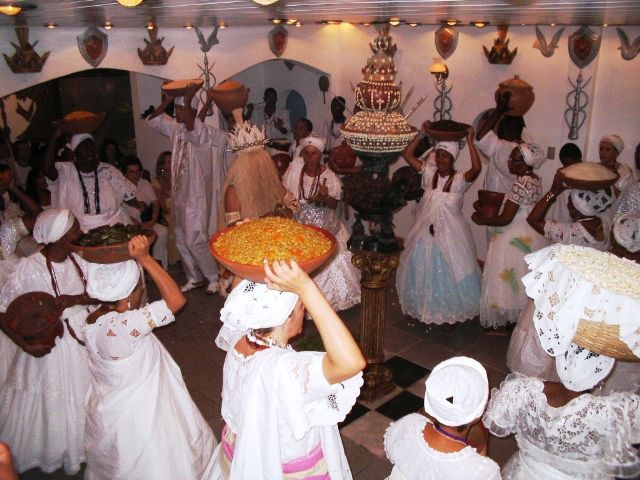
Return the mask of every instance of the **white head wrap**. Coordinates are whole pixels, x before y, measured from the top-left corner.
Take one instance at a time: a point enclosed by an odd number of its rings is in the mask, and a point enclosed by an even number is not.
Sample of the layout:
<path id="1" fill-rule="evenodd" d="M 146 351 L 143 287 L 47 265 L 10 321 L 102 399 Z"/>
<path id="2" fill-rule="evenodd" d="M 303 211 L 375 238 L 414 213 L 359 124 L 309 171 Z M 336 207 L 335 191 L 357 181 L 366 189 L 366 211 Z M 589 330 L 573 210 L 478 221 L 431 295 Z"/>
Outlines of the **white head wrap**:
<path id="1" fill-rule="evenodd" d="M 140 275 L 140 269 L 136 261 L 132 260 L 128 260 L 124 262 L 108 264 L 89 264 L 87 287 L 87 293 L 93 298 L 106 302 L 114 302 L 128 297 L 133 291 L 138 283 Z"/>
<path id="2" fill-rule="evenodd" d="M 224 325 L 234 330 L 244 332 L 250 329 L 270 328 L 282 325 L 291 314 L 299 298 L 296 294 L 269 289 L 265 284 L 251 282 L 244 279 L 239 285 L 235 287 L 229 295 L 220 314 Z"/>
<path id="3" fill-rule="evenodd" d="M 640 213 L 627 213 L 616 218 L 613 228 L 613 233 L 617 243 L 630 252 L 634 253 L 640 251 Z"/>
<path id="4" fill-rule="evenodd" d="M 91 134 L 87 133 L 82 133 L 80 134 L 76 134 L 72 136 L 70 141 L 66 145 L 66 147 L 70 149 L 71 151 L 75 151 L 78 146 L 84 141 L 88 139 L 89 139 L 95 142 L 94 138 Z"/>
<path id="5" fill-rule="evenodd" d="M 543 151 L 541 147 L 536 144 L 526 143 L 520 143 L 518 147 L 523 157 L 525 163 L 530 166 L 537 169 L 545 162 L 546 158 Z"/>
<path id="6" fill-rule="evenodd" d="M 197 110 L 197 109 L 199 105 L 199 99 L 197 95 L 194 95 L 191 102 L 191 108 L 195 110 Z M 175 98 L 174 103 L 176 106 L 180 106 L 184 107 L 184 96 L 180 96 Z"/>
<path id="7" fill-rule="evenodd" d="M 300 140 L 301 150 L 305 148 L 307 145 L 311 145 L 317 148 L 321 153 L 324 151 L 326 140 L 322 138 L 310 135 Z"/>
<path id="8" fill-rule="evenodd" d="M 442 141 L 436 143 L 434 151 L 440 149 L 445 151 L 452 155 L 454 160 L 456 159 L 459 153 L 460 149 L 459 142 L 447 141 Z"/>
<path id="9" fill-rule="evenodd" d="M 575 189 L 571 191 L 571 199 L 574 206 L 580 213 L 586 216 L 594 216 L 602 214 L 604 211 L 612 205 L 613 199 L 610 193 L 606 190 L 588 191 L 590 190 L 579 190 Z"/>
<path id="10" fill-rule="evenodd" d="M 462 356 L 451 358 L 437 365 L 426 380 L 426 388 L 424 402 L 425 411 L 445 426 L 459 426 L 467 424 L 481 416 L 488 400 L 489 388 L 486 371 L 482 365 L 474 359 Z"/>
<path id="11" fill-rule="evenodd" d="M 571 343 L 566 353 L 555 357 L 556 369 L 559 377 L 564 386 L 572 391 L 581 392 L 592 388 L 609 375 L 615 363 L 615 359 L 608 357 L 599 355 L 581 347 L 574 343 Z"/>
<path id="12" fill-rule="evenodd" d="M 37 218 L 33 230 L 33 237 L 36 242 L 43 244 L 48 244 L 53 243 L 61 239 L 71 228 L 75 220 L 74 215 L 67 209 L 48 209 L 40 213 Z"/>
<path id="13" fill-rule="evenodd" d="M 621 153 L 624 148 L 624 143 L 622 139 L 619 135 L 613 134 L 608 134 L 610 135 L 606 135 L 601 138 L 600 143 L 605 142 L 612 144 L 618 153 Z"/>

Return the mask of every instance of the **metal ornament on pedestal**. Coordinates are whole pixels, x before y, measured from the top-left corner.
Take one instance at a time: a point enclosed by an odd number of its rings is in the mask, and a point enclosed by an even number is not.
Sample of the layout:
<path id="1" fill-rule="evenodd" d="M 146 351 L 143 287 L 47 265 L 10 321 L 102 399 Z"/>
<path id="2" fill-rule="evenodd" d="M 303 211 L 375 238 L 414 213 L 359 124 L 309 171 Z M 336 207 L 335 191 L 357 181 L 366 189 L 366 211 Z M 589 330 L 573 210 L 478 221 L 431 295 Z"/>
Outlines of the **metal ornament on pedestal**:
<path id="1" fill-rule="evenodd" d="M 203 66 L 197 63 L 197 65 L 201 72 L 198 78 L 204 78 L 204 84 L 202 89 L 199 94 L 201 103 L 205 103 L 206 99 L 206 92 L 212 88 L 217 84 L 217 80 L 213 72 L 213 66 L 215 62 L 210 65 L 208 60 L 207 53 L 213 46 L 219 43 L 217 36 L 219 26 L 216 26 L 213 31 L 206 40 L 198 27 L 194 27 L 197 36 L 201 51 L 204 53 L 204 59 Z M 213 116 L 213 105 L 210 105 L 206 116 Z M 212 78 L 214 82 L 210 82 Z"/>
<path id="2" fill-rule="evenodd" d="M 592 79 L 590 77 L 584 84 L 581 70 L 574 84 L 569 77 L 569 82 L 574 89 L 568 93 L 566 97 L 567 108 L 564 115 L 566 124 L 569 128 L 568 139 L 577 140 L 579 130 L 586 120 L 587 115 L 585 110 L 589 102 L 588 96 L 584 89 Z"/>
<path id="3" fill-rule="evenodd" d="M 437 60 L 430 68 L 430 73 L 434 75 L 435 79 L 435 87 L 438 95 L 434 100 L 434 107 L 435 109 L 433 117 L 435 121 L 442 120 L 451 120 L 452 100 L 449 95 L 452 89 L 452 85 L 447 88 L 446 81 L 449 75 L 449 71 L 448 66 Z"/>

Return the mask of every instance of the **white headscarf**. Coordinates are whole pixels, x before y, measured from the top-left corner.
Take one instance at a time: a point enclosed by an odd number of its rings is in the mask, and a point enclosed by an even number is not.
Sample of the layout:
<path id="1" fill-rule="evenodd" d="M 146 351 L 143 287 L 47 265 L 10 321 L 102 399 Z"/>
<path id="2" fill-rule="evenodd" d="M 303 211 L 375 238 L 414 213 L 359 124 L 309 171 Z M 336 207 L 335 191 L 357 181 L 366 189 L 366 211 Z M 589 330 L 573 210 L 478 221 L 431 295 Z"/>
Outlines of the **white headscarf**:
<path id="1" fill-rule="evenodd" d="M 199 99 L 197 95 L 194 95 L 191 102 L 191 108 L 196 111 L 199 105 Z M 184 96 L 180 96 L 175 98 L 174 103 L 176 106 L 180 106 L 184 107 Z"/>
<path id="2" fill-rule="evenodd" d="M 235 287 L 229 295 L 220 313 L 223 324 L 227 327 L 237 331 L 245 332 L 250 329 L 258 329 L 275 327 L 283 324 L 291 314 L 299 298 L 296 294 L 269 289 L 265 284 L 251 282 L 244 279 L 239 285 Z"/>
<path id="3" fill-rule="evenodd" d="M 546 159 L 541 147 L 536 144 L 526 143 L 519 143 L 518 147 L 523 157 L 524 162 L 535 169 L 539 168 L 545 161 Z"/>
<path id="4" fill-rule="evenodd" d="M 613 228 L 613 233 L 617 243 L 630 252 L 634 253 L 640 251 L 640 213 L 627 213 L 616 218 Z"/>
<path id="5" fill-rule="evenodd" d="M 426 388 L 424 402 L 425 411 L 445 426 L 459 426 L 467 424 L 481 416 L 488 400 L 489 388 L 486 371 L 482 365 L 474 359 L 462 356 L 451 358 L 437 365 L 432 371 L 425 383 Z"/>
<path id="6" fill-rule="evenodd" d="M 91 134 L 87 133 L 83 133 L 79 134 L 76 134 L 72 136 L 70 141 L 66 145 L 71 151 L 75 151 L 78 146 L 84 141 L 88 139 L 96 142 L 94 138 Z"/>
<path id="7" fill-rule="evenodd" d="M 612 144 L 618 153 L 621 153 L 624 148 L 624 143 L 622 139 L 619 135 L 613 134 L 610 134 L 603 136 L 600 141 L 600 143 L 605 142 Z"/>
<path id="8" fill-rule="evenodd" d="M 606 190 L 599 190 L 595 191 L 575 189 L 571 191 L 571 199 L 574 206 L 580 213 L 586 216 L 596 216 L 601 214 L 612 205 L 613 199 L 610 193 Z"/>
<path id="9" fill-rule="evenodd" d="M 75 216 L 67 209 L 48 209 L 40 213 L 37 218 L 33 230 L 33 237 L 36 242 L 43 244 L 48 244 L 53 243 L 61 239 L 71 228 L 75 220 Z"/>
<path id="10" fill-rule="evenodd" d="M 459 142 L 447 141 L 442 141 L 435 144 L 434 152 L 440 149 L 445 151 L 452 155 L 454 160 L 456 159 L 459 153 L 460 149 Z"/>
<path id="11" fill-rule="evenodd" d="M 93 298 L 106 302 L 114 302 L 128 297 L 133 291 L 138 283 L 140 275 L 140 269 L 137 262 L 133 260 L 128 260 L 124 262 L 108 264 L 89 264 L 87 287 L 87 293 Z"/>
<path id="12" fill-rule="evenodd" d="M 301 150 L 305 148 L 307 145 L 311 145 L 317 148 L 321 153 L 325 150 L 326 139 L 310 135 L 300 140 Z"/>

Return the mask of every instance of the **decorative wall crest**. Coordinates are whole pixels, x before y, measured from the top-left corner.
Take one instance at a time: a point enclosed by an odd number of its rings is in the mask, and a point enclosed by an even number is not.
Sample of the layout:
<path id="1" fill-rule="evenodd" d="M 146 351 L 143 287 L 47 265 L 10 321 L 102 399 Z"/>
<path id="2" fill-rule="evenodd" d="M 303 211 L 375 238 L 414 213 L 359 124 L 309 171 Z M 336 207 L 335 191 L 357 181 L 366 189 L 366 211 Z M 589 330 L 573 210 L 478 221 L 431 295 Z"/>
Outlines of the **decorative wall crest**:
<path id="1" fill-rule="evenodd" d="M 40 72 L 50 54 L 49 50 L 42 55 L 37 54 L 34 49 L 38 42 L 37 40 L 31 45 L 28 40 L 28 27 L 17 27 L 15 30 L 19 45 L 10 42 L 16 51 L 10 58 L 7 54 L 2 54 L 13 73 L 27 73 Z"/>
<path id="2" fill-rule="evenodd" d="M 598 53 L 601 41 L 601 36 L 592 31 L 588 26 L 583 26 L 569 36 L 568 45 L 569 53 L 570 57 L 576 66 L 583 68 L 585 67 L 594 60 Z"/>
<path id="3" fill-rule="evenodd" d="M 143 39 L 146 45 L 144 49 L 145 50 L 137 49 L 139 57 L 144 65 L 158 66 L 166 64 L 174 49 L 173 46 L 167 51 L 162 44 L 164 37 L 158 38 L 158 27 L 148 30 L 149 40 Z"/>
<path id="4" fill-rule="evenodd" d="M 84 32 L 76 37 L 80 53 L 83 59 L 93 67 L 96 68 L 103 60 L 106 55 L 108 48 L 108 35 L 94 26 L 92 26 L 87 28 Z"/>
<path id="5" fill-rule="evenodd" d="M 276 25 L 269 33 L 268 37 L 269 47 L 273 54 L 279 57 L 283 54 L 286 48 L 288 41 L 288 32 L 285 27 L 281 25 Z"/>
<path id="6" fill-rule="evenodd" d="M 558 48 L 558 42 L 564 31 L 564 27 L 560 28 L 553 36 L 551 41 L 548 45 L 545 38 L 541 30 L 536 25 L 535 30 L 537 38 L 532 46 L 537 49 L 541 52 L 544 57 L 551 57 L 555 51 L 556 48 Z"/>
<path id="7" fill-rule="evenodd" d="M 506 38 L 508 33 L 508 25 L 500 25 L 498 28 L 498 38 L 494 39 L 494 44 L 489 51 L 484 45 L 483 48 L 484 52 L 490 64 L 511 64 L 513 59 L 517 53 L 517 47 L 510 51 L 509 48 L 509 39 Z"/>
<path id="8" fill-rule="evenodd" d="M 457 30 L 452 27 L 442 25 L 435 33 L 435 45 L 438 52 L 443 59 L 447 59 L 453 54 L 456 49 L 459 35 Z"/>
<path id="9" fill-rule="evenodd" d="M 631 45 L 625 32 L 621 29 L 617 27 L 617 33 L 621 43 L 620 47 L 617 48 L 621 51 L 621 55 L 624 60 L 631 60 L 637 56 L 640 51 L 640 34 Z"/>

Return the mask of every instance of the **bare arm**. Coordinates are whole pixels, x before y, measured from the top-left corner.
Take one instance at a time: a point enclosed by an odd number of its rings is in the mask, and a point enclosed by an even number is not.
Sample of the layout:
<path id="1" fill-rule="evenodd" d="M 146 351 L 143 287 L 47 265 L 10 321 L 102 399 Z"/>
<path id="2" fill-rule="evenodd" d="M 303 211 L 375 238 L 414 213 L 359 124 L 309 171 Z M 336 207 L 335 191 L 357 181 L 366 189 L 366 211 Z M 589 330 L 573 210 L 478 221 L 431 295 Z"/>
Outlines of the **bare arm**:
<path id="1" fill-rule="evenodd" d="M 202 107 L 199 112 L 198 111 L 197 118 L 203 123 L 204 123 L 206 118 L 207 113 L 213 101 L 213 88 L 210 88 L 206 93 L 206 99 Z"/>
<path id="2" fill-rule="evenodd" d="M 8 188 L 8 190 L 20 204 L 22 208 L 28 215 L 36 217 L 42 210 L 42 209 L 38 202 L 28 195 L 23 191 L 19 188 L 13 185 Z"/>
<path id="3" fill-rule="evenodd" d="M 415 150 L 420 142 L 420 134 L 418 134 L 409 144 L 405 149 L 403 153 L 403 156 L 409 165 L 415 170 L 419 172 L 422 168 L 424 162 L 415 156 Z M 426 125 L 429 122 L 425 122 Z"/>
<path id="4" fill-rule="evenodd" d="M 528 216 L 527 221 L 532 228 L 540 234 L 544 236 L 544 228 L 546 223 L 545 216 L 551 204 L 555 201 L 558 194 L 562 192 L 566 188 L 563 183 L 563 177 L 561 172 L 557 170 L 551 188 L 536 204 Z"/>
<path id="5" fill-rule="evenodd" d="M 269 288 L 297 293 L 316 325 L 326 350 L 326 354 L 323 360 L 323 372 L 325 377 L 330 384 L 338 383 L 352 377 L 363 369 L 366 364 L 365 360 L 357 344 L 349 331 L 310 277 L 300 269 L 295 261 L 291 260 L 290 265 L 283 261 L 275 261 L 271 269 L 266 261 L 264 265 L 267 284 Z"/>
<path id="6" fill-rule="evenodd" d="M 491 226 L 504 226 L 510 224 L 519 209 L 519 205 L 511 200 L 507 200 L 499 216 L 493 217 L 485 217 L 477 212 L 472 215 L 472 220 L 477 224 Z"/>
<path id="7" fill-rule="evenodd" d="M 496 107 L 490 114 L 484 123 L 481 121 L 478 126 L 479 126 L 476 136 L 476 140 L 480 140 L 490 131 L 494 129 L 502 115 L 508 111 L 509 111 L 509 102 L 511 94 L 510 92 L 503 92 L 500 96 L 497 102 Z"/>
<path id="8" fill-rule="evenodd" d="M 147 120 L 150 120 L 159 116 L 163 113 L 164 113 L 169 104 L 174 100 L 174 97 L 165 94 L 160 104 L 147 118 Z"/>
<path id="9" fill-rule="evenodd" d="M 467 183 L 471 183 L 477 178 L 481 171 L 482 167 L 479 155 L 474 142 L 474 131 L 472 126 L 467 129 L 467 144 L 469 148 L 470 155 L 471 161 L 471 168 L 464 173 L 464 178 Z"/>

